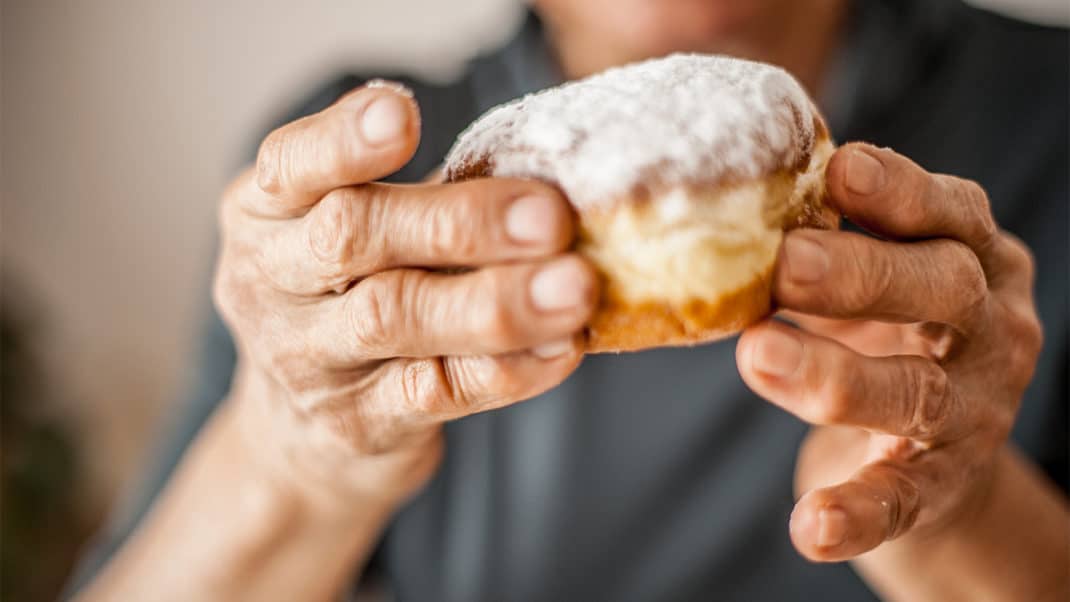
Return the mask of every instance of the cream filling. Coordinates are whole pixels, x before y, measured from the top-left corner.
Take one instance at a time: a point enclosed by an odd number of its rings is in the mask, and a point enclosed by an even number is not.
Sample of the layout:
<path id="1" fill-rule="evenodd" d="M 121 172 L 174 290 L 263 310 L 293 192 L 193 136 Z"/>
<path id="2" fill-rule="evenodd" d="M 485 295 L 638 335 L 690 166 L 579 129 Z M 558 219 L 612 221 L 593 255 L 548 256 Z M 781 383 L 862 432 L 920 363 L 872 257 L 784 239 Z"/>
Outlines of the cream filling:
<path id="1" fill-rule="evenodd" d="M 775 262 L 782 239 L 785 216 L 793 212 L 811 190 L 823 197 L 823 169 L 834 148 L 826 139 L 816 148 L 809 168 L 797 177 L 776 176 L 728 187 L 706 189 L 687 187 L 669 188 L 646 202 L 620 204 L 612 211 L 595 213 L 583 220 L 584 239 L 579 248 L 608 278 L 609 294 L 629 303 L 704 300 L 712 303 L 746 286 L 766 273 Z"/>
<path id="2" fill-rule="evenodd" d="M 765 272 L 774 261 L 783 235 L 779 224 L 768 224 L 763 212 L 768 184 L 763 180 L 724 190 L 671 189 L 645 203 L 622 206 L 597 218 L 598 224 L 588 228 L 590 239 L 579 248 L 608 278 L 609 292 L 621 300 L 630 303 L 677 301 L 684 302 L 697 298 L 714 301 L 745 286 Z"/>

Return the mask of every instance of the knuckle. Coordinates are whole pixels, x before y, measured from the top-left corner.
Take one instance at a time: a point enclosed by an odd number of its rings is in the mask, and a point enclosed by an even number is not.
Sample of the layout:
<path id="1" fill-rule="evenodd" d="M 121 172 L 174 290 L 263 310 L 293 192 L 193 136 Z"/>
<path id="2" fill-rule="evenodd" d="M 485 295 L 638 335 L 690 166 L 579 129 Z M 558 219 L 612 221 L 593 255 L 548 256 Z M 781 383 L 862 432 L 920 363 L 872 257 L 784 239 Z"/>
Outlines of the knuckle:
<path id="1" fill-rule="evenodd" d="M 1018 403 L 1003 405 L 993 408 L 992 413 L 991 425 L 996 436 L 992 441 L 1003 441 L 1012 430 L 1016 421 L 1018 405 Z"/>
<path id="2" fill-rule="evenodd" d="M 263 367 L 267 372 L 289 396 L 292 403 L 301 410 L 310 410 L 323 405 L 325 400 L 322 379 L 322 375 L 304 354 L 287 349 L 272 349 L 263 354 L 264 358 Z"/>
<path id="3" fill-rule="evenodd" d="M 824 395 L 819 403 L 814 405 L 808 419 L 815 424 L 824 425 L 833 425 L 840 424 L 847 417 L 850 401 L 847 387 L 841 384 L 826 387 Z"/>
<path id="4" fill-rule="evenodd" d="M 474 333 L 495 348 L 505 348 L 511 346 L 521 338 L 511 310 L 496 294 L 491 299 L 487 307 L 479 313 Z"/>
<path id="5" fill-rule="evenodd" d="M 224 237 L 236 227 L 239 222 L 239 217 L 243 210 L 243 198 L 247 184 L 251 179 L 255 178 L 254 170 L 248 169 L 231 181 L 224 190 L 220 198 L 217 209 L 217 216 L 221 231 Z"/>
<path id="6" fill-rule="evenodd" d="M 508 362 L 500 357 L 490 356 L 460 358 L 447 364 L 446 371 L 454 391 L 453 398 L 456 408 L 467 413 L 473 408 L 486 407 L 514 397 L 523 386 L 514 370 L 510 369 Z"/>
<path id="7" fill-rule="evenodd" d="M 243 322 L 243 317 L 255 314 L 258 296 L 252 292 L 250 284 L 240 277 L 237 271 L 228 266 L 227 258 L 228 253 L 224 250 L 223 260 L 218 268 L 212 284 L 212 297 L 214 305 L 225 322 L 233 331 L 237 331 Z"/>
<path id="8" fill-rule="evenodd" d="M 987 193 L 980 184 L 972 180 L 958 179 L 964 197 L 963 201 L 968 211 L 972 213 L 972 223 L 976 229 L 975 236 L 979 248 L 987 248 L 998 238 L 999 230 L 991 211 L 990 203 Z"/>
<path id="9" fill-rule="evenodd" d="M 279 193 L 283 187 L 281 172 L 281 156 L 284 136 L 284 130 L 280 128 L 273 131 L 263 140 L 258 150 L 256 161 L 257 183 L 262 190 L 269 193 Z"/>
<path id="10" fill-rule="evenodd" d="M 306 149 L 306 132 L 311 117 L 305 117 L 282 127 L 269 134 L 262 143 L 257 156 L 257 182 L 261 189 L 270 194 L 279 194 L 294 187 L 301 166 L 299 161 Z"/>
<path id="11" fill-rule="evenodd" d="M 344 316 L 350 331 L 361 346 L 369 350 L 381 349 L 387 346 L 395 329 L 394 322 L 397 318 L 401 304 L 399 279 L 391 275 L 379 274 L 362 281 L 347 294 L 344 304 Z"/>
<path id="12" fill-rule="evenodd" d="M 807 404 L 812 408 L 808 419 L 816 424 L 831 425 L 842 423 L 850 417 L 852 401 L 858 397 L 858 380 L 845 377 L 854 371 L 847 364 L 847 360 L 840 354 L 826 354 L 826 361 L 830 361 L 829 369 L 823 376 L 825 381 L 821 389 L 820 398 L 817 403 Z"/>
<path id="13" fill-rule="evenodd" d="M 906 231 L 912 231 L 925 228 L 932 218 L 932 211 L 930 199 L 938 198 L 941 193 L 939 181 L 931 174 L 913 165 L 903 180 L 901 191 L 903 201 L 892 209 L 894 217 L 899 219 L 901 228 Z"/>
<path id="14" fill-rule="evenodd" d="M 436 201 L 427 204 L 423 218 L 426 229 L 429 251 L 436 257 L 454 257 L 460 259 L 470 259 L 478 257 L 480 250 L 480 234 L 486 231 L 479 221 L 479 213 L 476 209 L 480 206 L 481 200 L 471 186 L 462 187 L 463 194 L 452 203 Z"/>
<path id="15" fill-rule="evenodd" d="M 370 428 L 363 416 L 353 408 L 351 404 L 344 405 L 337 403 L 331 403 L 323 412 L 328 427 L 333 434 L 346 443 L 349 449 L 357 454 L 367 456 L 375 456 L 389 452 L 393 448 L 391 439 L 383 430 Z"/>
<path id="16" fill-rule="evenodd" d="M 921 489 L 918 483 L 902 469 L 889 463 L 881 464 L 884 469 L 887 488 L 892 493 L 889 505 L 889 531 L 886 539 L 893 539 L 902 535 L 911 529 L 916 522 L 921 509 Z"/>
<path id="17" fill-rule="evenodd" d="M 407 362 L 401 370 L 400 385 L 404 405 L 417 415 L 450 415 L 463 405 L 463 397 L 458 391 L 442 358 L 435 358 L 427 360 Z"/>
<path id="18" fill-rule="evenodd" d="M 847 299 L 847 303 L 851 310 L 857 312 L 867 312 L 879 309 L 880 305 L 890 294 L 897 280 L 895 263 L 884 253 L 879 251 L 870 243 L 855 239 L 853 245 L 854 249 L 850 255 L 854 262 L 854 271 L 859 277 L 849 279 L 842 290 Z"/>
<path id="19" fill-rule="evenodd" d="M 1017 237 L 1009 233 L 1004 233 L 1000 237 L 1004 251 L 1007 257 L 1006 263 L 1012 268 L 1024 275 L 1024 281 L 1031 285 L 1035 281 L 1036 263 L 1034 255 L 1031 249 L 1021 240 Z"/>
<path id="20" fill-rule="evenodd" d="M 338 437 L 349 443 L 355 451 L 362 452 L 368 451 L 365 446 L 367 439 L 364 435 L 363 423 L 352 413 L 338 408 L 330 408 L 323 412 L 331 431 Z"/>
<path id="21" fill-rule="evenodd" d="M 913 398 L 912 403 L 908 405 L 909 411 L 906 427 L 906 435 L 929 440 L 944 431 L 951 414 L 953 399 L 948 377 L 945 371 L 935 364 L 928 364 L 926 368 L 911 371 Z"/>
<path id="22" fill-rule="evenodd" d="M 233 297 L 232 289 L 235 286 L 225 270 L 221 269 L 217 271 L 213 280 L 212 289 L 212 297 L 213 303 L 220 315 L 228 324 L 232 324 L 235 316 L 232 303 Z"/>
<path id="23" fill-rule="evenodd" d="M 326 195 L 308 216 L 307 244 L 311 254 L 324 271 L 324 277 L 332 288 L 345 284 L 350 280 L 353 265 L 360 237 L 358 231 L 365 221 L 360 214 L 362 203 L 356 202 L 352 189 L 337 189 Z"/>
<path id="24" fill-rule="evenodd" d="M 966 245 L 957 241 L 949 241 L 949 248 L 952 253 L 952 259 L 947 264 L 947 274 L 951 277 L 947 283 L 958 300 L 961 313 L 971 322 L 982 314 L 989 297 L 988 283 L 982 266 L 976 254 Z"/>
<path id="25" fill-rule="evenodd" d="M 1006 313 L 1006 321 L 1010 334 L 1010 339 L 1015 343 L 1009 346 L 1010 357 L 1008 363 L 1009 370 L 1015 384 L 1022 388 L 1027 386 L 1032 377 L 1043 343 L 1044 334 L 1042 326 L 1032 306 L 1024 303 L 1009 307 Z"/>

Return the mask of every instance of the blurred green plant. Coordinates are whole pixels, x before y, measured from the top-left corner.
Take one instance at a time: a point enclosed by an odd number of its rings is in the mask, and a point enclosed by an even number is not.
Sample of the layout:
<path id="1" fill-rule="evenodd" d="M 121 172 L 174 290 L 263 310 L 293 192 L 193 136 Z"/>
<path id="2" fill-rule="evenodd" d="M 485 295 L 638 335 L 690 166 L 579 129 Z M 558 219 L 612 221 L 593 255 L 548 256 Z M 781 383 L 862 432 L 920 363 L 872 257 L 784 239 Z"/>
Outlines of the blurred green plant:
<path id="1" fill-rule="evenodd" d="M 24 312 L 13 312 L 10 282 L 4 282 L 3 306 L 0 315 L 0 600 L 31 601 L 56 599 L 81 545 L 89 531 L 90 523 L 78 498 L 81 489 L 80 470 L 72 428 L 52 411 L 55 406 L 50 380 L 36 361 L 27 343 L 39 328 L 39 323 Z"/>

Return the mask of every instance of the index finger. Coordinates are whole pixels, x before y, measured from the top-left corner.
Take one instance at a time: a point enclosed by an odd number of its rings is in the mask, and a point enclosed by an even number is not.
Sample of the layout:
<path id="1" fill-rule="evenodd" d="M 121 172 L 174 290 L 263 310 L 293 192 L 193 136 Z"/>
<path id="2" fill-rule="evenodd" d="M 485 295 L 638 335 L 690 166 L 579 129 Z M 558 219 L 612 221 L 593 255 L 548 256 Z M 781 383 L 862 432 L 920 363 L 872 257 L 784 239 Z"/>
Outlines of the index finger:
<path id="1" fill-rule="evenodd" d="M 842 146 L 830 159 L 826 174 L 830 202 L 841 210 L 851 221 L 877 234 L 900 240 L 935 238 L 952 238 L 969 246 L 979 258 L 987 275 L 998 270 L 998 257 L 994 250 L 999 239 L 997 227 L 984 190 L 974 182 L 947 175 L 931 174 L 909 159 L 887 148 L 879 148 L 866 144 L 855 143 Z"/>
<path id="2" fill-rule="evenodd" d="M 269 217 L 289 217 L 301 213 L 332 189 L 364 183 L 386 176 L 400 168 L 411 158 L 417 147 L 420 135 L 419 111 L 410 91 L 402 86 L 376 80 L 348 94 L 326 109 L 282 126 L 269 134 L 260 146 L 256 164 L 256 183 L 263 194 L 245 197 L 244 207 L 251 213 Z"/>

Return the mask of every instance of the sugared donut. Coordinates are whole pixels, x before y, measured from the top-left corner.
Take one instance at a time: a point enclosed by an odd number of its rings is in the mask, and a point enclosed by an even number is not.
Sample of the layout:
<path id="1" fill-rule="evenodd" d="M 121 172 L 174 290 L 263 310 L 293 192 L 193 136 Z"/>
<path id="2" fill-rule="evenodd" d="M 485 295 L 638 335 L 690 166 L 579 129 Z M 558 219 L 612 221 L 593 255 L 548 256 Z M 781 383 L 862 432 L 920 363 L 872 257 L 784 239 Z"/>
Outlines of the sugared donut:
<path id="1" fill-rule="evenodd" d="M 834 148 L 822 118 L 801 86 L 787 72 L 773 66 L 720 56 L 677 55 L 622 67 L 524 97 L 492 109 L 461 134 L 446 159 L 446 180 L 457 181 L 490 176 L 535 178 L 559 186 L 578 213 L 577 251 L 591 260 L 604 278 L 602 303 L 589 324 L 589 352 L 633 350 L 657 346 L 694 344 L 729 336 L 771 312 L 770 281 L 784 230 L 802 226 L 835 228 L 838 217 L 823 205 L 825 166 Z"/>

